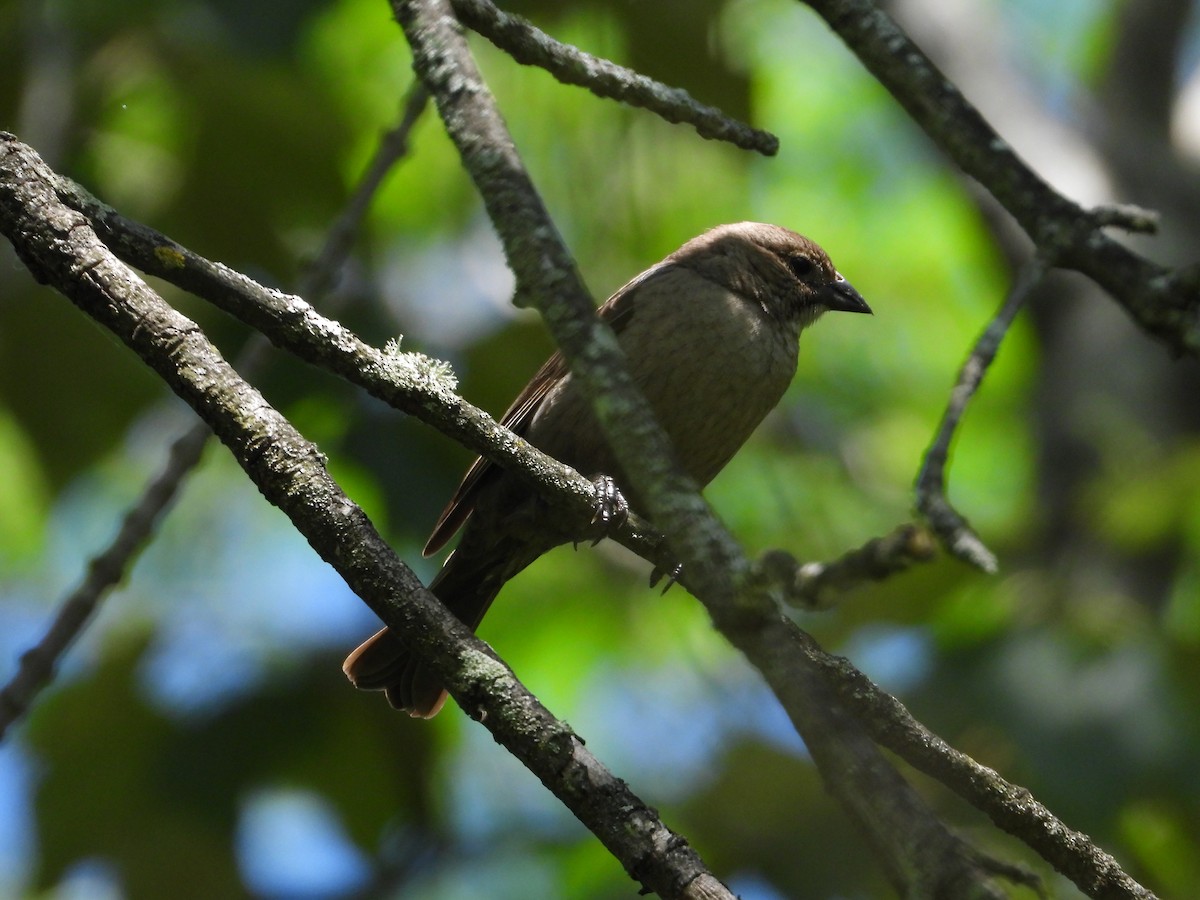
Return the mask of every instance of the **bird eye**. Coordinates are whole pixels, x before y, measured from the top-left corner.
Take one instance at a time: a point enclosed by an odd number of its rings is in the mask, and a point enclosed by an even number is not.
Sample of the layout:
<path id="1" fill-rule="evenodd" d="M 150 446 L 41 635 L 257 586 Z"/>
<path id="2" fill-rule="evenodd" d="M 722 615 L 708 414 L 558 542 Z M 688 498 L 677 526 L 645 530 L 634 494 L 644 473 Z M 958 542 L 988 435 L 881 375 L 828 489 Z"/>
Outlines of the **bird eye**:
<path id="1" fill-rule="evenodd" d="M 787 265 L 792 274 L 799 279 L 803 279 L 812 273 L 815 268 L 815 264 L 810 258 L 800 255 L 790 257 L 787 261 Z"/>

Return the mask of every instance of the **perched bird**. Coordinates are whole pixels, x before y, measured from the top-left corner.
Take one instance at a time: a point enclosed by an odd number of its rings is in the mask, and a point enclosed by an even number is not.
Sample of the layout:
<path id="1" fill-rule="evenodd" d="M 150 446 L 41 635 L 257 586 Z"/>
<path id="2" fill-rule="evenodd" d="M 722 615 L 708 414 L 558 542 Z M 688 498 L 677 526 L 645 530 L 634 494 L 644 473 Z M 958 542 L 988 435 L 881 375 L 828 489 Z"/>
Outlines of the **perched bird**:
<path id="1" fill-rule="evenodd" d="M 629 372 L 670 438 L 680 464 L 702 487 L 712 480 L 781 398 L 796 372 L 799 333 L 827 311 L 870 313 L 870 308 L 814 241 L 782 227 L 745 222 L 720 226 L 693 239 L 617 291 L 597 312 L 613 329 L 628 360 Z M 474 630 L 504 583 L 551 548 L 579 536 L 536 527 L 536 497 L 516 478 L 481 457 L 474 462 L 432 531 L 424 552 L 434 553 L 462 528 L 461 540 L 429 588 L 464 623 Z M 574 381 L 561 354 L 555 353 L 539 370 L 504 415 L 502 423 L 540 449 L 589 477 L 610 475 L 632 509 L 641 512 L 640 504 L 601 434 L 586 397 Z M 437 677 L 410 654 L 402 640 L 385 627 L 357 648 L 343 664 L 346 675 L 360 689 L 385 691 L 390 704 L 417 717 L 433 717 L 448 696 Z"/>

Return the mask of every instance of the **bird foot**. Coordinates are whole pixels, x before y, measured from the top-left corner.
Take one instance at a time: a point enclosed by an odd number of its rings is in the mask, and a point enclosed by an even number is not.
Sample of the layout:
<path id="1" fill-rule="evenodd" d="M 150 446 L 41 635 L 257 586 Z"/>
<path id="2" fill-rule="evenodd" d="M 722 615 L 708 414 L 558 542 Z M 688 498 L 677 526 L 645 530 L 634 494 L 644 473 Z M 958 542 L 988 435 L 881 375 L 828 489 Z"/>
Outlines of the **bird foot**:
<path id="1" fill-rule="evenodd" d="M 592 546 L 596 545 L 614 530 L 621 527 L 627 521 L 630 511 L 629 505 L 612 476 L 600 475 L 593 479 L 595 491 L 595 508 L 593 517 L 589 523 L 588 534 L 592 539 Z"/>

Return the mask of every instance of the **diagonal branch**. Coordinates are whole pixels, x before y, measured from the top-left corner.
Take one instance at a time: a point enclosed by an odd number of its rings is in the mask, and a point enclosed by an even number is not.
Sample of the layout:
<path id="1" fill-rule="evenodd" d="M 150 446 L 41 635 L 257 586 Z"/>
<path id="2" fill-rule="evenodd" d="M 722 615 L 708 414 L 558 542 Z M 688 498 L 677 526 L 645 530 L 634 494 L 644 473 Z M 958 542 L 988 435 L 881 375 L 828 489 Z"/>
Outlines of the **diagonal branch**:
<path id="1" fill-rule="evenodd" d="M 175 498 L 183 481 L 199 462 L 211 432 L 202 422 L 191 427 L 172 442 L 166 464 L 144 489 L 142 494 L 124 515 L 116 537 L 103 552 L 92 558 L 81 581 L 61 602 L 52 623 L 37 644 L 22 653 L 17 671 L 0 692 L 0 741 L 11 726 L 27 713 L 40 692 L 52 682 L 61 658 L 91 620 L 106 594 L 121 581 Z"/>
<path id="2" fill-rule="evenodd" d="M 61 658 L 91 620 L 109 590 L 120 582 L 179 492 L 185 479 L 198 464 L 211 432 L 203 421 L 192 425 L 172 442 L 167 461 L 127 512 L 112 543 L 89 563 L 85 577 L 59 605 L 59 610 L 43 638 L 22 654 L 17 672 L 0 691 L 0 741 L 10 727 L 30 709 L 38 693 L 51 682 Z M 327 292 L 355 240 L 367 210 L 388 171 L 407 154 L 409 134 L 427 103 L 427 93 L 416 83 L 405 102 L 401 121 L 383 137 L 376 153 L 342 213 L 331 226 L 320 252 L 304 269 L 300 279 L 300 290 L 311 295 Z M 248 375 L 259 368 L 267 342 L 259 335 L 251 339 L 235 366 Z"/>
<path id="3" fill-rule="evenodd" d="M 264 496 L 288 515 L 297 528 L 384 622 L 403 634 L 467 708 L 584 823 L 643 885 L 665 897 L 704 900 L 731 897 L 681 836 L 670 831 L 650 809 L 596 759 L 568 726 L 554 718 L 471 631 L 455 619 L 419 582 L 325 469 L 323 457 L 228 364 L 196 325 L 170 307 L 102 244 L 82 215 L 59 202 L 37 156 L 8 136 L 0 136 L 0 229 L 35 276 L 65 294 L 77 307 L 114 333 L 188 403 L 226 445 Z"/>
<path id="4" fill-rule="evenodd" d="M 1188 269 L 1172 270 L 1147 260 L 1106 234 L 1104 228 L 1114 226 L 1141 232 L 1153 229 L 1153 218 L 1137 208 L 1121 207 L 1087 211 L 1049 187 L 1017 154 L 885 11 L 872 0 L 803 0 L 824 19 L 925 132 L 964 172 L 979 181 L 1015 218 L 1038 247 L 1057 265 L 1084 273 L 1111 294 L 1145 331 L 1159 339 L 1176 353 L 1200 354 L 1200 287 Z"/>
<path id="5" fill-rule="evenodd" d="M 670 87 L 636 72 L 553 39 L 520 17 L 500 10 L 488 0 L 452 0 L 453 8 L 460 21 L 512 56 L 518 63 L 542 67 L 561 82 L 584 87 L 598 96 L 612 98 L 636 107 L 644 107 L 669 122 L 691 124 L 701 137 L 728 142 L 741 148 L 772 156 L 778 152 L 778 137 L 736 120 L 715 108 L 699 103 L 683 89 Z"/>
<path id="6" fill-rule="evenodd" d="M 414 352 L 400 352 L 398 343 L 379 351 L 337 321 L 324 317 L 300 297 L 262 286 L 242 274 L 200 256 L 153 229 L 124 217 L 76 184 L 46 171 L 61 201 L 87 216 L 96 232 L 119 259 L 210 302 L 265 335 L 270 342 L 305 361 L 336 374 L 389 405 L 432 426 L 469 449 L 523 477 L 531 488 L 554 500 L 558 511 L 570 521 L 565 533 L 584 533 L 595 512 L 595 487 L 588 479 L 527 443 L 454 392 L 455 381 L 446 364 Z M 609 536 L 651 561 L 665 563 L 668 558 L 660 536 L 641 518 L 632 513 Z"/>
<path id="7" fill-rule="evenodd" d="M 823 670 L 827 684 L 869 730 L 873 738 L 916 768 L 942 783 L 990 817 L 997 826 L 1026 843 L 1091 898 L 1098 900 L 1154 900 L 1155 895 L 1125 873 L 1115 859 L 1097 846 L 1087 835 L 1068 827 L 1025 788 L 1005 780 L 998 773 L 957 750 L 914 718 L 901 701 L 881 690 L 844 659 L 827 654 L 805 635 L 805 657 Z"/>
<path id="8" fill-rule="evenodd" d="M 593 403 L 604 437 L 684 566 L 684 582 L 703 603 L 723 635 L 761 670 L 806 742 L 826 782 L 878 851 L 885 871 L 898 888 L 932 896 L 944 890 L 959 896 L 969 884 L 982 896 L 995 896 L 988 868 L 938 818 L 850 718 L 828 700 L 819 675 L 788 650 L 788 635 L 797 628 L 779 614 L 776 596 L 750 586 L 750 563 L 674 462 L 666 436 L 632 384 L 612 332 L 599 323 L 575 269 L 515 149 L 513 142 L 451 13 L 449 0 L 395 0 L 394 8 L 414 53 L 414 66 L 430 90 L 448 132 L 482 196 L 517 279 L 519 294 L 537 305 L 557 343 Z"/>
<path id="9" fill-rule="evenodd" d="M 905 783 L 891 784 L 885 779 L 899 777 L 888 767 L 879 768 L 878 752 L 861 742 L 861 731 L 838 712 L 835 718 L 825 715 L 830 687 L 848 705 L 853 697 L 860 712 L 866 702 L 885 709 L 897 702 L 878 689 L 848 663 L 823 654 L 812 640 L 784 617 L 773 616 L 765 622 L 742 621 L 739 629 L 727 630 L 727 635 L 764 673 L 806 738 L 832 788 L 852 796 L 868 777 L 875 786 L 862 813 L 874 818 L 879 831 L 894 827 L 893 820 L 873 807 L 887 799 L 889 809 L 919 816 L 894 831 L 906 841 L 922 838 L 910 850 L 936 862 L 948 855 L 963 865 L 978 863 L 959 842 L 936 831 L 936 821 L 898 800 L 912 790 Z M 445 400 L 461 403 L 453 393 L 437 391 L 437 383 L 420 377 L 418 367 L 403 353 L 389 361 L 388 355 L 353 356 L 356 338 L 336 324 L 307 309 L 303 301 L 261 288 L 236 273 L 197 258 L 159 235 L 134 258 L 179 261 L 172 273 L 187 285 L 206 284 L 200 295 L 228 296 L 219 304 L 267 332 L 277 344 L 334 371 L 360 372 L 354 381 L 399 408 L 412 409 L 417 415 Z M 866 720 L 876 740 L 915 762 L 933 746 L 944 746 L 941 742 L 931 743 L 928 734 L 901 732 L 885 720 Z M 573 472 L 581 493 L 575 494 L 571 484 L 541 486 L 555 508 L 573 508 L 584 522 L 593 509 L 592 485 Z M 25 154 L 18 169 L 39 176 L 74 203 L 81 202 L 81 191 L 48 171 L 27 148 L 16 145 L 15 151 Z M 1063 871 L 1085 868 L 1090 857 L 1072 857 L 1083 845 L 1071 837 L 1066 848 L 1043 849 L 1037 836 L 1025 840 Z M 477 428 L 482 436 L 462 440 L 471 447 L 482 448 L 494 431 L 508 434 L 482 413 L 476 422 L 469 406 L 452 406 L 452 420 L 469 420 L 466 430 Z M 120 227 L 125 220 L 81 203 L 105 227 L 108 237 L 128 253 L 140 236 Z M 1015 787 L 1011 793 L 991 798 L 998 824 L 1021 817 L 1027 792 Z M 670 560 L 653 536 L 621 533 L 616 538 L 647 558 L 661 562 Z M 539 458 L 525 459 L 518 453 L 501 454 L 494 448 L 489 452 L 502 466 L 539 469 Z M 779 591 L 768 567 L 759 569 L 749 588 L 767 595 Z M 1056 836 L 1077 834 L 1051 818 L 1041 839 L 1053 843 Z M 347 356 L 342 363 L 330 364 L 315 348 L 326 346 Z M 380 386 L 405 372 L 414 377 L 408 383 L 398 379 L 390 394 Z M 829 687 L 813 681 L 813 674 L 830 679 Z M 1068 866 L 1060 864 L 1054 853 L 1067 854 Z M 243 283 L 258 289 L 241 297 Z M 903 749 L 889 741 L 910 741 Z M 1113 894 L 1144 899 L 1146 894 Z M 836 754 L 832 765 L 824 754 Z M 240 305 L 227 300 L 240 295 Z"/>

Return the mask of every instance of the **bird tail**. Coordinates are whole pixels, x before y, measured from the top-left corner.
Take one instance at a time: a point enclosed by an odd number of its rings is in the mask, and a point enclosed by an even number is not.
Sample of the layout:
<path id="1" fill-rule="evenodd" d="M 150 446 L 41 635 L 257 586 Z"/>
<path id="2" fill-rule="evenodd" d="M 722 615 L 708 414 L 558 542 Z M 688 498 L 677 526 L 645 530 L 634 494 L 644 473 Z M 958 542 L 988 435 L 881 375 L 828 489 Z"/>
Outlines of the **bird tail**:
<path id="1" fill-rule="evenodd" d="M 356 688 L 363 690 L 383 690 L 390 704 L 414 717 L 431 718 L 438 713 L 448 696 L 440 679 L 411 653 L 405 643 L 388 628 L 383 628 L 365 641 L 348 656 L 343 665 L 343 671 Z M 447 560 L 428 588 L 467 626 L 475 630 L 503 585 L 549 548 L 531 548 L 528 541 L 502 539 L 487 547 L 473 547 L 465 554 L 462 544 Z"/>

